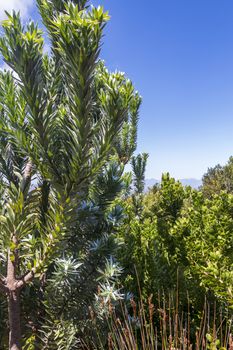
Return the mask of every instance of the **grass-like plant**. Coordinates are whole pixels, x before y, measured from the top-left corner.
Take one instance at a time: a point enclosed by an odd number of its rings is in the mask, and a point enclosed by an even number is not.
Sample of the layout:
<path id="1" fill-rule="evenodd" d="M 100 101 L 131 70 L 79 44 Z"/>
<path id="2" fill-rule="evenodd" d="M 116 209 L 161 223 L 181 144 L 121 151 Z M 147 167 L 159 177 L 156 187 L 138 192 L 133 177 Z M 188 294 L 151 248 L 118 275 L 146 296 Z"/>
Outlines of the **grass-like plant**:
<path id="1" fill-rule="evenodd" d="M 132 298 L 130 310 L 122 303 L 122 317 L 118 317 L 114 311 L 109 317 L 108 324 L 110 329 L 108 337 L 108 350 L 135 350 L 139 349 L 146 350 L 155 350 L 159 349 L 164 350 L 189 350 L 193 349 L 198 350 L 202 350 L 233 349 L 232 324 L 232 315 L 230 315 L 229 310 L 224 312 L 222 307 L 217 315 L 215 305 L 211 311 L 211 305 L 206 301 L 204 306 L 199 325 L 195 324 L 189 311 L 186 312 L 180 311 L 171 298 L 167 301 L 158 299 L 156 305 L 152 303 L 152 296 L 149 296 L 147 306 L 141 299 L 137 304 Z"/>

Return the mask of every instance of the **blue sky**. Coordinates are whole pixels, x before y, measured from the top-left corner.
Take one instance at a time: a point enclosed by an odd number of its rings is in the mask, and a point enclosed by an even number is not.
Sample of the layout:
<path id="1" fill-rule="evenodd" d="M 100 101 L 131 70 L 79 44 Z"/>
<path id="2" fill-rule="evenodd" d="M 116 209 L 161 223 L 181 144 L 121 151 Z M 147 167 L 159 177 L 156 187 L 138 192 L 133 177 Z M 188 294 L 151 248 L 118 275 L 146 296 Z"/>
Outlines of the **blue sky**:
<path id="1" fill-rule="evenodd" d="M 233 152 L 233 0 L 149 0 L 145 1 L 137 0 L 93 0 L 94 4 L 101 4 L 110 11 L 111 19 L 105 31 L 104 43 L 101 55 L 110 69 L 125 71 L 133 81 L 143 98 L 143 103 L 140 115 L 138 146 L 138 152 L 144 151 L 150 154 L 147 170 L 147 177 L 160 178 L 162 172 L 169 171 L 175 178 L 184 178 L 191 177 L 200 178 L 207 168 L 220 163 L 224 164 Z M 2 17 L 3 6 L 22 8 L 25 20 L 29 16 L 35 17 L 35 8 L 32 0 L 8 0 L 7 5 L 2 5 L 3 0 L 0 0 L 0 17 Z"/>

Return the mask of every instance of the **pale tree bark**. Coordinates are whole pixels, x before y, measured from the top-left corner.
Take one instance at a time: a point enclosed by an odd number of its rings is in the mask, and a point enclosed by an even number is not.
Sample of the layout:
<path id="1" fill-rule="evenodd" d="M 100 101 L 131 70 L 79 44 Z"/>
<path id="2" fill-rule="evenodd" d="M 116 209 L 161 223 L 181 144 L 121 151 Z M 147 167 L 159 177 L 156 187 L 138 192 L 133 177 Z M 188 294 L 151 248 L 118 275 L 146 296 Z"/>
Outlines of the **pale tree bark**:
<path id="1" fill-rule="evenodd" d="M 9 327 L 9 350 L 22 350 L 21 343 L 21 336 L 20 313 L 20 290 L 17 286 L 16 271 L 18 260 L 17 252 L 12 256 L 9 250 L 8 254 L 7 269 L 7 279 L 6 277 L 7 286 L 6 284 L 7 290 L 8 309 Z"/>
<path id="2" fill-rule="evenodd" d="M 13 253 L 9 251 L 8 253 L 7 270 L 7 276 L 6 280 L 8 307 L 9 331 L 9 350 L 22 350 L 21 338 L 22 338 L 21 332 L 20 307 L 20 293 L 22 288 L 26 282 L 32 278 L 33 274 L 25 277 L 20 280 L 17 279 L 19 257 L 18 252 L 17 246 L 18 246 L 17 236 L 18 235 L 14 234 L 12 239 L 16 247 Z M 30 159 L 29 159 L 25 167 L 23 175 L 22 187 L 21 189 L 25 196 L 27 192 L 30 185 L 32 170 L 32 163 Z"/>
<path id="3" fill-rule="evenodd" d="M 26 196 L 27 193 L 30 186 L 31 181 L 32 171 L 33 165 L 31 160 L 29 159 L 26 164 L 24 170 L 23 174 L 23 178 L 21 186 L 21 189 L 25 196 Z"/>
<path id="4" fill-rule="evenodd" d="M 0 291 L 6 295 L 8 304 L 9 337 L 9 350 L 22 350 L 21 318 L 20 305 L 20 296 L 22 288 L 33 279 L 36 271 L 33 269 L 22 276 L 20 274 L 19 264 L 18 237 L 18 233 L 14 232 L 12 235 L 11 240 L 14 245 L 14 250 L 9 249 L 7 259 L 7 270 L 6 277 L 0 278 Z M 31 160 L 29 159 L 25 166 L 23 174 L 23 180 L 21 184 L 21 190 L 26 198 L 28 192 L 30 187 L 33 166 Z"/>
<path id="5" fill-rule="evenodd" d="M 11 260 L 11 257 L 9 253 L 8 258 L 8 264 L 7 271 L 6 286 L 4 285 L 1 286 L 1 290 L 6 293 L 7 297 L 8 305 L 9 332 L 9 350 L 22 350 L 22 342 L 20 308 L 20 295 L 22 288 L 29 282 L 33 279 L 34 275 L 33 271 L 29 272 L 23 277 L 19 279 L 16 278 L 16 262 Z"/>
<path id="6" fill-rule="evenodd" d="M 20 350 L 22 349 L 21 344 L 21 334 L 20 313 L 20 290 L 17 290 L 13 291 L 9 291 L 8 296 L 8 307 L 9 327 L 9 350 Z"/>
<path id="7" fill-rule="evenodd" d="M 11 251 L 8 252 L 7 265 L 7 277 L 0 279 L 0 291 L 7 296 L 8 308 L 9 334 L 9 350 L 22 350 L 22 337 L 21 330 L 20 295 L 22 288 L 34 278 L 34 269 L 18 279 L 16 275 L 17 271 L 18 259 L 18 253 L 15 249 L 13 256 Z M 15 241 L 15 238 L 12 239 Z"/>

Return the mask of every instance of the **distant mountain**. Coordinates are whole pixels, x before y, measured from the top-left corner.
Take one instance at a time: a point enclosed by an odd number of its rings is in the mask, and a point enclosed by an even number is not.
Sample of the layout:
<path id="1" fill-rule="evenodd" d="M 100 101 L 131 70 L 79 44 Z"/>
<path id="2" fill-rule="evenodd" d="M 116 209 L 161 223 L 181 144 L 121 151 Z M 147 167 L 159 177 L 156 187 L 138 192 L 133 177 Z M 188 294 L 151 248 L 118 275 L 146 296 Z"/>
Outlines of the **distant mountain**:
<path id="1" fill-rule="evenodd" d="M 145 179 L 145 188 L 148 189 L 149 187 L 153 187 L 154 185 L 159 183 L 161 181 L 152 178 L 150 179 Z"/>
<path id="2" fill-rule="evenodd" d="M 194 178 L 190 178 L 188 179 L 179 179 L 180 182 L 185 186 L 191 186 L 193 188 L 198 189 L 202 184 L 202 180 L 199 180 Z"/>
<path id="3" fill-rule="evenodd" d="M 180 182 L 185 186 L 191 186 L 192 188 L 197 189 L 201 186 L 202 182 L 202 180 L 200 180 L 193 178 L 189 178 L 185 179 L 179 179 Z M 156 184 L 160 183 L 160 181 L 156 179 L 150 178 L 152 179 L 146 179 L 145 182 L 145 186 L 146 190 L 150 187 L 154 186 Z"/>

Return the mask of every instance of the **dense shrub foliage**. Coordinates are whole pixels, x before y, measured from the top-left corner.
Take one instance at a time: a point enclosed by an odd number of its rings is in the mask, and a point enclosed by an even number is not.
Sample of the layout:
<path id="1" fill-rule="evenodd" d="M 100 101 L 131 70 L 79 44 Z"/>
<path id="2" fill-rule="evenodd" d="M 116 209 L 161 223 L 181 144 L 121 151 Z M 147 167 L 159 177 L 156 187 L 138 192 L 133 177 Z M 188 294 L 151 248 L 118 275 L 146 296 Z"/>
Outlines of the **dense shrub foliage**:
<path id="1" fill-rule="evenodd" d="M 134 203 L 130 197 L 125 207 L 127 215 L 119 234 L 125 243 L 122 248 L 120 258 L 125 269 L 125 284 L 136 292 L 137 288 L 137 280 L 135 276 L 135 267 L 138 274 L 141 288 L 145 297 L 160 290 L 170 291 L 175 290 L 179 286 L 180 293 L 185 296 L 187 290 L 193 303 L 201 307 L 205 296 L 233 305 L 232 285 L 233 277 L 233 198 L 232 194 L 224 190 L 206 197 L 206 189 L 205 185 L 199 190 L 195 190 L 188 187 L 183 187 L 181 183 L 171 178 L 168 174 L 164 174 L 160 184 L 155 186 L 147 193 L 142 195 L 142 209 L 140 215 L 134 216 L 135 207 Z M 127 256 L 131 256 L 130 261 Z"/>

